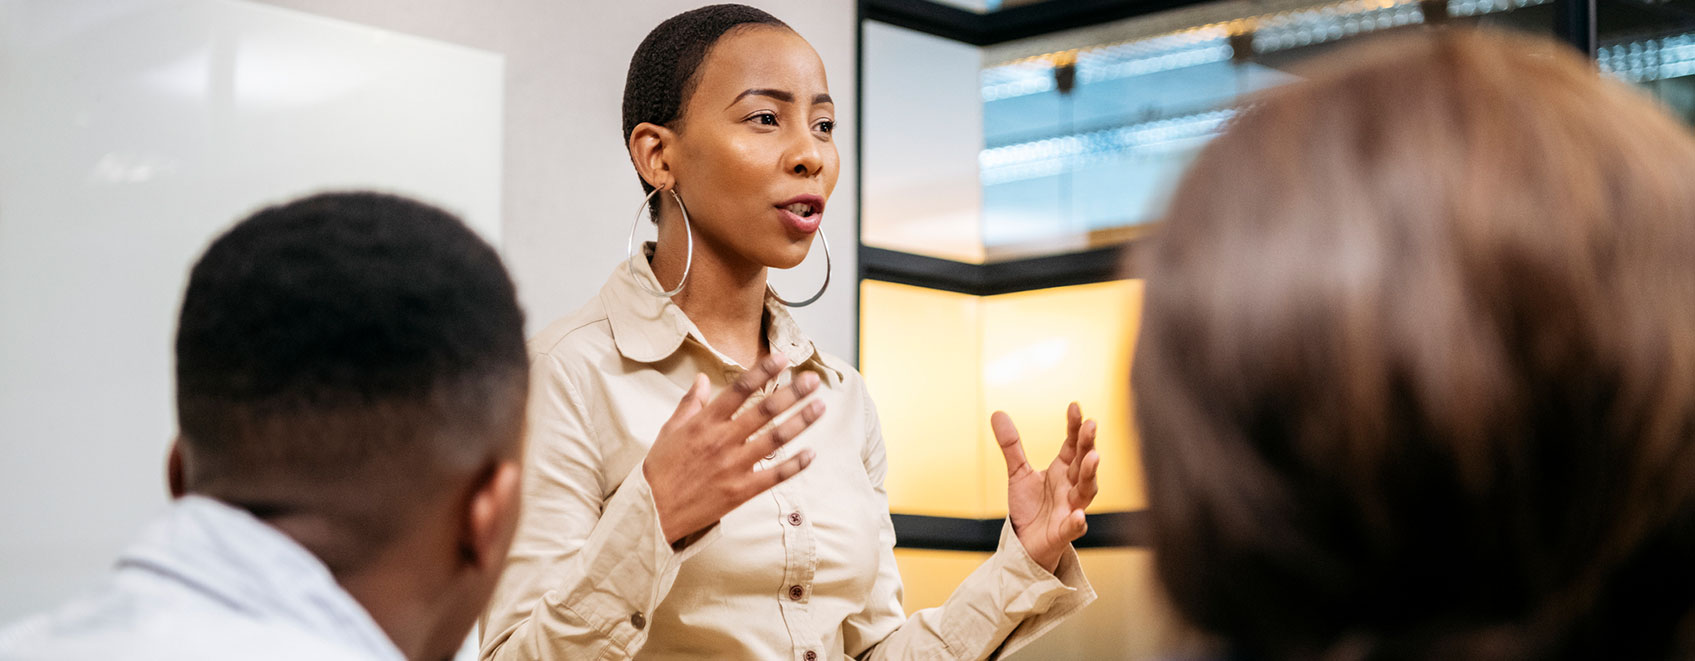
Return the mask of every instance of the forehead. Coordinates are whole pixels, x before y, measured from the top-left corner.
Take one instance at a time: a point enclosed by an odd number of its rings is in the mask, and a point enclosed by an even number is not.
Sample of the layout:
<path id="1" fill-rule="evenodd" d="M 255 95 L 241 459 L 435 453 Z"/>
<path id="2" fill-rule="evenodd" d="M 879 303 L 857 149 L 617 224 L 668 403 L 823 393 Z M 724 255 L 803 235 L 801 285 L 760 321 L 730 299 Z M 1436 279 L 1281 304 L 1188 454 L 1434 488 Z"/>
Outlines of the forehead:
<path id="1" fill-rule="evenodd" d="M 748 88 L 780 89 L 802 95 L 827 93 L 828 89 L 823 63 L 816 52 L 805 39 L 790 30 L 771 26 L 756 25 L 740 27 L 725 34 L 710 50 L 701 65 L 698 82 L 691 102 L 713 100 L 722 104 Z"/>

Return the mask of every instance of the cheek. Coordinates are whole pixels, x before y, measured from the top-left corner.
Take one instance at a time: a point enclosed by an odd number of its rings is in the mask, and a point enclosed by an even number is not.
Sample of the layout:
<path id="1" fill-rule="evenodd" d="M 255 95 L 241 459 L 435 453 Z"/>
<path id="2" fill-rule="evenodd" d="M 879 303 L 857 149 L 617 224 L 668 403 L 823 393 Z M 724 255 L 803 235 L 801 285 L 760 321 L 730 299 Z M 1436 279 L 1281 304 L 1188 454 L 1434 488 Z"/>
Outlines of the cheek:
<path id="1" fill-rule="evenodd" d="M 833 192 L 841 173 L 839 153 L 834 143 L 828 143 L 824 151 L 825 169 L 825 197 L 829 198 Z"/>
<path id="2" fill-rule="evenodd" d="M 690 180 L 704 182 L 710 189 L 710 195 L 720 204 L 735 205 L 747 199 L 746 193 L 757 191 L 765 181 L 768 168 L 762 168 L 760 161 L 765 155 L 752 141 L 740 140 L 729 140 L 712 145 L 709 149 L 698 151 L 689 162 Z"/>

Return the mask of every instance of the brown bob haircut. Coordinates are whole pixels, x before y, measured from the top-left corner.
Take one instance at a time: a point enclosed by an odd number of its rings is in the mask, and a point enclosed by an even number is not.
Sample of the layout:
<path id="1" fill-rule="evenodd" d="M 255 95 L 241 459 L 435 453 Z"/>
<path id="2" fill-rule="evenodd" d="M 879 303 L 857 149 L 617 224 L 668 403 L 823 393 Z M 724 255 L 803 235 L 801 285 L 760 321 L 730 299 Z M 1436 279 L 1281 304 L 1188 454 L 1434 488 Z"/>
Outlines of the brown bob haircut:
<path id="1" fill-rule="evenodd" d="M 1303 81 L 1258 98 L 1200 156 L 1175 195 L 1164 232 L 1145 254 L 1149 283 L 1133 378 L 1148 483 L 1157 575 L 1179 613 L 1245 659 L 1645 659 L 1695 656 L 1695 227 L 1695 139 L 1657 107 L 1552 41 L 1461 29 L 1438 29 L 1355 48 Z"/>

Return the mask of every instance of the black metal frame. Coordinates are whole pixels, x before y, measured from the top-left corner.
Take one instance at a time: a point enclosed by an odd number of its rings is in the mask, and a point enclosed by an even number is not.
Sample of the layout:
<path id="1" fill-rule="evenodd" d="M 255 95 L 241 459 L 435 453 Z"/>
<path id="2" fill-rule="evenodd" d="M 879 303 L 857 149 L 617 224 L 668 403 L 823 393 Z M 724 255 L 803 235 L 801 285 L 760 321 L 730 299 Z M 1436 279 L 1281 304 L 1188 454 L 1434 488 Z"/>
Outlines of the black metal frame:
<path id="1" fill-rule="evenodd" d="M 860 279 L 871 279 L 981 296 L 986 296 L 1136 277 L 1122 258 L 1123 246 L 1110 246 L 1063 254 L 979 264 L 966 263 L 862 245 L 859 252 Z"/>
<path id="2" fill-rule="evenodd" d="M 937 550 L 987 552 L 995 552 L 1005 519 L 981 519 L 898 514 L 891 514 L 899 547 Z M 1088 531 L 1072 543 L 1078 549 L 1135 547 L 1149 545 L 1146 511 L 1091 514 L 1087 515 Z"/>
<path id="3" fill-rule="evenodd" d="M 983 14 L 979 14 L 925 0 L 860 0 L 857 5 L 856 58 L 856 113 L 864 127 L 864 23 L 870 19 L 977 46 L 983 46 L 1199 4 L 1211 0 L 1052 0 Z M 858 280 L 872 279 L 982 296 L 1135 277 L 1132 261 L 1121 258 L 1122 247 L 1094 248 L 1073 253 L 984 264 L 972 264 L 866 246 L 861 233 L 858 249 Z M 978 519 L 892 514 L 899 548 L 992 552 L 996 549 L 1003 519 Z M 1073 544 L 1079 548 L 1147 546 L 1146 511 L 1089 514 L 1089 532 Z M 1591 59 L 1595 59 L 1597 41 L 1596 22 L 1597 0 L 1557 0 L 1556 34 Z M 857 207 L 863 211 L 863 158 L 864 129 L 856 132 L 855 158 Z M 857 285 L 855 292 L 856 323 L 861 312 Z"/>
<path id="4" fill-rule="evenodd" d="M 894 25 L 977 46 L 985 46 L 1169 10 L 1199 3 L 1195 0 L 1051 0 L 985 13 L 977 13 L 925 0 L 861 0 L 861 13 L 864 18 Z"/>

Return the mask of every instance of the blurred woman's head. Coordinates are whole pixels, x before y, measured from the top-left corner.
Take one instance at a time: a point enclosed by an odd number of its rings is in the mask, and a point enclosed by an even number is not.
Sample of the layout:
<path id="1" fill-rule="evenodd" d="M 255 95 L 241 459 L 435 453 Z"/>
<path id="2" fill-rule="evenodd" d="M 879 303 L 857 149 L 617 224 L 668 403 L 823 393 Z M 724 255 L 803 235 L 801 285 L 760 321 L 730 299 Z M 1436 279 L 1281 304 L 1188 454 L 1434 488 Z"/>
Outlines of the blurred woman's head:
<path id="1" fill-rule="evenodd" d="M 821 59 L 806 41 L 780 21 L 763 11 L 740 5 L 712 5 L 680 14 L 658 25 L 639 46 L 631 61 L 623 102 L 625 140 L 645 190 L 672 189 L 680 195 L 697 236 L 720 252 L 759 266 L 789 268 L 803 261 L 839 174 L 839 156 L 832 138 L 836 115 Z M 670 194 L 652 196 L 655 221 L 679 215 Z"/>
<path id="2" fill-rule="evenodd" d="M 1154 247 L 1135 379 L 1160 578 L 1180 613 L 1252 658 L 1660 658 L 1695 654 L 1695 140 L 1653 105 L 1553 42 L 1457 29 L 1432 31 L 1354 50 L 1340 65 L 1258 99 L 1200 156 L 1175 196 L 1163 235 Z"/>

